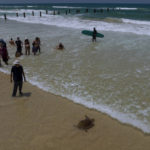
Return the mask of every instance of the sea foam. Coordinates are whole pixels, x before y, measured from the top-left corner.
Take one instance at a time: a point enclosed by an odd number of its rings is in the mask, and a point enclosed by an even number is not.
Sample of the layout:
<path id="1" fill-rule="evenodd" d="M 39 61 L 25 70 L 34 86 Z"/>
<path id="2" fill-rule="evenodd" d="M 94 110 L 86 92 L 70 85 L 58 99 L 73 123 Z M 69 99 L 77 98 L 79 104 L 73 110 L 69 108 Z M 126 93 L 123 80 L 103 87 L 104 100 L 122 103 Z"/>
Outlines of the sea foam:
<path id="1" fill-rule="evenodd" d="M 65 9 L 73 9 L 86 8 L 84 7 L 77 7 L 65 6 L 52 6 L 52 8 Z"/>
<path id="2" fill-rule="evenodd" d="M 108 22 L 104 20 L 95 21 L 93 20 L 84 19 L 84 20 L 77 16 L 73 16 L 69 15 L 68 16 L 54 15 L 47 15 L 43 13 L 41 18 L 39 15 L 39 13 L 40 12 L 36 11 L 36 16 L 27 15 L 26 18 L 19 16 L 21 17 L 11 16 L 6 17 L 11 20 L 20 21 L 18 22 L 33 23 L 40 24 L 51 25 L 60 27 L 64 27 L 78 29 L 82 30 L 85 29 L 89 30 L 93 28 L 94 27 L 96 27 L 97 30 L 104 31 L 109 31 L 120 32 L 131 33 L 141 35 L 146 35 L 150 36 L 150 22 L 148 21 L 139 21 L 128 19 L 123 19 L 122 17 L 122 21 L 121 23 L 117 22 Z M 28 10 L 27 12 L 31 14 L 32 10 Z M 20 10 L 20 13 L 23 13 L 24 11 L 25 10 Z M 0 17 L 3 18 L 3 16 Z"/>
<path id="3" fill-rule="evenodd" d="M 131 8 L 121 7 L 117 7 L 114 9 L 121 10 L 137 10 L 139 8 Z"/>

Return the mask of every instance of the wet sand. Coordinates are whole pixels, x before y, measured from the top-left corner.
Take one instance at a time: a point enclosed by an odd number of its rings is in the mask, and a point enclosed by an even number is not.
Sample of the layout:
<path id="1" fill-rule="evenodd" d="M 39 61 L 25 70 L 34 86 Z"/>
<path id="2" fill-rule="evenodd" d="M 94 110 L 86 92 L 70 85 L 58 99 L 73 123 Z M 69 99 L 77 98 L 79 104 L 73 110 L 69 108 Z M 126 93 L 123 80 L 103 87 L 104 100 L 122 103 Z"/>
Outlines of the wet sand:
<path id="1" fill-rule="evenodd" d="M 10 77 L 6 74 L 0 73 L 0 150 L 149 150 L 150 146 L 150 135 L 145 134 L 141 131 L 129 125 L 125 125 L 113 119 L 108 116 L 97 111 L 86 108 L 78 104 L 75 104 L 69 100 L 66 99 L 41 90 L 38 88 L 28 83 L 24 83 L 23 91 L 25 96 L 13 98 L 11 97 L 13 85 L 10 81 Z M 95 126 L 86 132 L 78 129 L 74 127 L 80 120 L 84 119 L 85 115 L 95 119 Z"/>

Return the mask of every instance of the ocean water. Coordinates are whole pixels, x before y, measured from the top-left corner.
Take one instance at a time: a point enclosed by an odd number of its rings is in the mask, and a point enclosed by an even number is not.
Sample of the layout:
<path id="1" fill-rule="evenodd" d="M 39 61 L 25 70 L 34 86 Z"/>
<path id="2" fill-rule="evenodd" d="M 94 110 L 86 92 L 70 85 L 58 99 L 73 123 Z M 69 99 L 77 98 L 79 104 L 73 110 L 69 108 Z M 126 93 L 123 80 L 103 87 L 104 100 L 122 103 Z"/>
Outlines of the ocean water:
<path id="1" fill-rule="evenodd" d="M 33 5 L 0 5 L 0 38 L 3 38 L 7 43 L 12 36 L 15 40 L 18 35 L 22 41 L 26 38 L 30 38 L 31 43 L 37 35 L 41 38 L 42 44 L 41 49 L 42 53 L 34 57 L 33 55 L 27 56 L 23 55 L 20 60 L 24 67 L 28 81 L 33 84 L 45 90 L 61 96 L 66 97 L 76 103 L 79 103 L 107 114 L 123 123 L 132 125 L 140 129 L 146 133 L 150 133 L 150 77 L 150 48 L 149 44 L 150 38 L 150 5 L 120 4 L 61 4 Z M 106 36 L 102 39 L 97 39 L 96 43 L 91 43 L 91 38 L 80 33 L 84 29 L 92 30 L 94 26 L 101 33 Z M 10 57 L 9 66 L 3 65 L 0 70 L 6 73 L 10 72 L 11 66 L 16 57 L 14 56 L 16 49 L 7 44 Z M 65 51 L 57 51 L 55 48 L 60 41 L 65 45 Z M 8 20 L 4 22 L 3 15 L 6 12 Z M 65 11 L 70 8 L 71 12 L 66 15 Z M 86 8 L 90 9 L 88 13 L 84 12 Z M 23 12 L 26 12 L 26 18 L 23 17 Z M 76 9 L 80 9 L 80 13 L 76 13 Z M 98 12 L 96 13 L 92 12 L 95 8 Z M 35 11 L 35 16 L 32 16 L 32 11 Z M 56 15 L 52 15 L 54 10 L 56 11 Z M 40 10 L 42 13 L 42 17 L 39 16 Z M 15 16 L 18 11 L 19 17 Z M 108 13 L 107 8 L 111 8 Z M 101 9 L 103 9 L 103 13 L 100 13 Z M 45 10 L 48 10 L 48 14 L 46 14 Z M 57 14 L 58 10 L 61 14 Z"/>

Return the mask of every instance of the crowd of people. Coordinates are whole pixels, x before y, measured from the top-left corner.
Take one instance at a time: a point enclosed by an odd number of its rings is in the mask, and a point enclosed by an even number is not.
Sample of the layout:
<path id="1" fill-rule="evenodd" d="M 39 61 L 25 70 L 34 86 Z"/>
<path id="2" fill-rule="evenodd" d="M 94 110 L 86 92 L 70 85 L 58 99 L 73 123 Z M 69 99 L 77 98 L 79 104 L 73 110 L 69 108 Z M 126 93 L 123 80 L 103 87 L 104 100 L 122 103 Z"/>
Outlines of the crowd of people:
<path id="1" fill-rule="evenodd" d="M 30 55 L 31 53 L 30 54 L 31 49 L 31 45 L 29 39 L 26 38 L 23 43 L 22 41 L 21 41 L 19 37 L 18 36 L 15 42 L 12 37 L 9 42 L 9 44 L 12 46 L 16 46 L 15 58 L 16 57 L 21 57 L 19 56 L 23 55 L 22 49 L 23 49 L 24 46 L 25 52 L 24 54 L 26 55 Z M 3 61 L 7 66 L 8 64 L 9 56 L 8 54 L 6 42 L 2 39 L 0 39 L 0 67 L 1 65 L 1 60 L 3 60 Z M 37 53 L 41 53 L 41 42 L 39 37 L 36 37 L 34 41 L 32 43 L 32 51 L 33 55 L 36 55 Z M 56 50 L 62 50 L 64 49 L 64 45 L 61 43 L 59 43 L 57 47 L 56 45 Z"/>
<path id="2" fill-rule="evenodd" d="M 22 52 L 23 44 L 25 48 L 25 55 L 30 55 L 30 51 L 31 47 L 30 49 L 30 43 L 29 39 L 25 39 L 24 42 L 24 43 L 21 41 L 19 37 L 18 36 L 16 41 L 14 41 L 11 37 L 11 40 L 9 42 L 10 45 L 18 47 L 17 48 L 16 53 L 16 57 L 20 57 L 23 53 Z M 41 48 L 40 49 L 41 42 L 39 37 L 36 37 L 34 41 L 32 43 L 32 51 L 35 56 L 38 51 L 39 51 L 40 54 Z"/>
<path id="3" fill-rule="evenodd" d="M 23 43 L 20 39 L 19 36 L 15 42 L 11 37 L 11 40 L 9 42 L 10 45 L 15 46 L 16 44 L 17 49 L 16 53 L 16 57 L 18 57 L 22 55 L 23 54 L 22 51 Z M 39 37 L 36 37 L 34 41 L 32 43 L 32 51 L 35 56 L 38 51 L 40 53 L 41 52 L 41 48 L 40 45 L 41 47 L 41 42 Z M 24 42 L 25 51 L 25 55 L 30 55 L 30 43 L 29 39 L 25 39 Z M 56 45 L 56 49 L 58 50 L 62 50 L 64 49 L 64 45 L 61 43 L 59 43 L 57 47 Z"/>
<path id="4" fill-rule="evenodd" d="M 29 39 L 25 39 L 24 42 L 24 43 L 21 41 L 19 37 L 18 36 L 16 41 L 15 41 L 11 38 L 9 42 L 10 45 L 15 46 L 16 46 L 17 49 L 16 52 L 15 56 L 18 57 L 19 57 L 23 54 L 22 51 L 23 46 L 24 44 L 25 51 L 25 55 L 30 55 L 30 50 L 31 48 Z M 3 60 L 6 65 L 8 65 L 8 61 L 9 57 L 7 49 L 6 42 L 0 39 L 0 67 L 1 65 L 1 59 Z M 40 54 L 41 50 L 41 42 L 39 37 L 36 37 L 34 41 L 32 43 L 32 51 L 34 55 L 36 55 L 38 51 Z M 96 28 L 93 28 L 93 32 L 92 39 L 93 42 L 96 42 L 96 38 L 97 32 Z M 62 50 L 64 49 L 64 45 L 61 43 L 59 43 L 57 47 L 56 45 L 56 50 Z"/>
<path id="5" fill-rule="evenodd" d="M 15 56 L 18 57 L 19 57 L 24 54 L 22 52 L 23 46 L 24 44 L 25 51 L 25 55 L 30 55 L 30 43 L 29 39 L 25 39 L 24 42 L 21 41 L 19 37 L 18 36 L 16 41 L 13 40 L 13 38 L 10 39 L 9 44 L 12 46 L 16 46 L 16 51 Z M 0 67 L 1 65 L 1 60 L 3 60 L 3 62 L 7 65 L 8 65 L 9 55 L 7 50 L 7 46 L 6 42 L 2 39 L 0 39 Z M 32 44 L 32 51 L 34 55 L 36 55 L 38 51 L 40 54 L 41 50 L 41 47 L 40 49 L 41 42 L 39 37 L 36 37 Z"/>

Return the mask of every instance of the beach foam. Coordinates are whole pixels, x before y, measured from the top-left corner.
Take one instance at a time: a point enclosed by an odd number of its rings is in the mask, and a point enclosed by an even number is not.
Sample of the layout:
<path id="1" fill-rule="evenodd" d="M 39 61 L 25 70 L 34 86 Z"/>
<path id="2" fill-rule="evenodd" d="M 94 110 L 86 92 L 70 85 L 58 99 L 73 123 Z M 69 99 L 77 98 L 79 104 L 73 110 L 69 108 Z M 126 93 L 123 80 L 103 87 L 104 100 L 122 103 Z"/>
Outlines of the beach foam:
<path id="1" fill-rule="evenodd" d="M 65 6 L 52 6 L 52 8 L 67 9 L 73 9 L 86 8 L 84 7 L 77 7 Z"/>
<path id="2" fill-rule="evenodd" d="M 117 7 L 114 9 L 121 10 L 137 10 L 139 8 L 129 8 L 121 7 Z"/>
<path id="3" fill-rule="evenodd" d="M 125 23 L 129 23 L 137 25 L 146 25 L 150 26 L 150 21 L 142 21 L 129 19 L 123 19 L 121 20 Z"/>
<path id="4" fill-rule="evenodd" d="M 63 14 L 58 16 L 58 15 L 52 16 L 54 15 L 50 15 L 54 12 L 52 10 L 48 10 L 49 15 L 44 14 L 47 12 L 45 10 L 41 9 L 41 8 L 37 10 L 33 8 L 33 10 L 32 7 L 37 7 L 37 6 L 28 5 L 27 7 L 31 7 L 31 8 L 32 9 L 20 9 L 20 7 L 19 6 L 17 10 L 16 7 L 12 7 L 15 9 L 0 9 L 0 13 L 2 13 L 0 17 L 0 18 L 4 18 L 3 13 L 6 13 L 8 19 L 12 20 L 21 21 L 19 22 L 33 23 L 49 25 L 54 25 L 54 26 L 71 28 L 78 29 L 86 29 L 88 30 L 96 26 L 97 30 L 104 31 L 124 32 L 127 33 L 125 32 L 141 35 L 150 35 L 150 21 L 138 20 L 122 18 L 110 17 L 106 17 L 102 19 L 96 20 L 99 18 L 92 18 L 92 20 L 87 17 L 83 18 L 85 14 L 78 14 L 70 15 L 72 14 L 67 15 Z M 64 9 L 69 8 L 71 9 L 76 8 L 85 8 L 83 7 L 74 7 L 65 5 L 63 6 L 51 6 L 54 8 L 60 8 Z M 130 10 L 137 10 L 137 8 L 119 7 L 115 8 L 117 9 Z M 27 13 L 26 18 L 23 18 L 22 13 Z M 34 17 L 33 18 L 32 14 L 32 11 L 36 12 Z M 21 17 L 16 18 L 16 13 L 18 13 Z M 40 12 L 42 12 L 42 17 L 39 16 Z"/>
<path id="5" fill-rule="evenodd" d="M 121 20 L 125 23 L 111 22 L 106 22 L 109 20 L 104 21 L 100 21 L 88 20 L 89 19 L 83 20 L 81 19 L 77 16 L 62 16 L 54 15 L 56 16 L 50 15 L 42 14 L 42 18 L 41 16 L 40 18 L 37 10 L 36 13 L 37 15 L 33 17 L 33 16 L 30 15 L 25 18 L 22 16 L 23 17 L 8 16 L 8 19 L 18 21 L 20 22 L 31 23 L 41 24 L 58 26 L 59 27 L 64 27 L 78 29 L 85 29 L 89 30 L 93 27 L 96 27 L 97 30 L 104 31 L 110 31 L 130 33 L 141 35 L 150 35 L 150 22 L 148 21 L 138 21 L 127 19 L 123 19 Z M 31 14 L 32 10 L 31 10 L 26 11 Z M 21 13 L 25 12 L 23 11 L 25 10 L 21 10 Z M 2 16 L 1 18 L 3 18 Z M 60 23 L 61 21 L 61 25 Z"/>
<path id="6" fill-rule="evenodd" d="M 10 72 L 9 71 L 5 69 L 0 67 L 0 71 L 6 74 L 10 74 Z"/>

